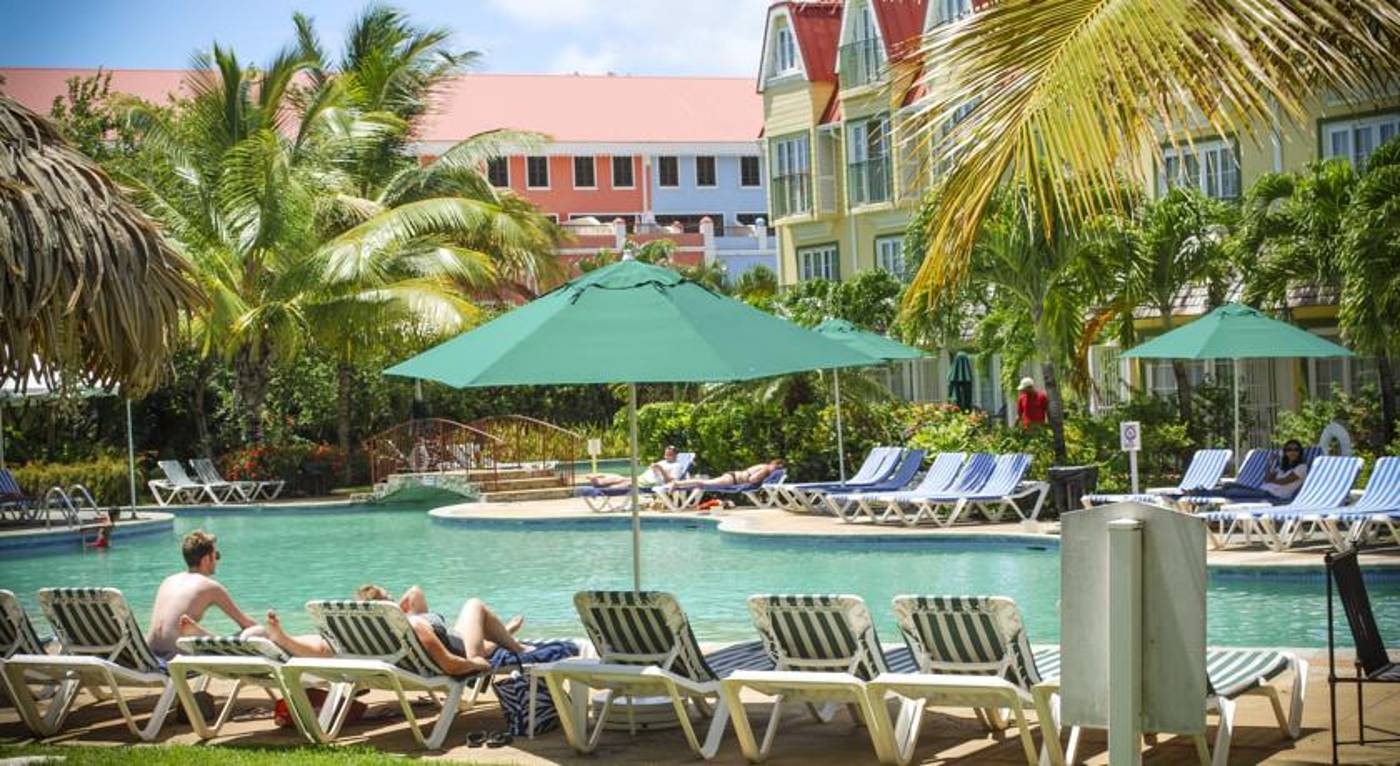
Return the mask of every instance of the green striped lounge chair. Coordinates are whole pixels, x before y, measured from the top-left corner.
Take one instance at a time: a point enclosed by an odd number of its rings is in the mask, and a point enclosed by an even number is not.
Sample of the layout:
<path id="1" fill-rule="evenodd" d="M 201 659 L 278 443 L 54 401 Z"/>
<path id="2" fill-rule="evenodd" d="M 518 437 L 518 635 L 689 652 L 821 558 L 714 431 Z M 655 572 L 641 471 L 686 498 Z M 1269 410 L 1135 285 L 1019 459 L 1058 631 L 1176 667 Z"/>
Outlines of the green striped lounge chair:
<path id="1" fill-rule="evenodd" d="M 62 648 L 60 654 L 16 654 L 4 662 L 3 672 L 14 702 L 25 725 L 39 737 L 48 737 L 60 731 L 81 687 L 111 694 L 130 732 L 144 741 L 151 741 L 157 735 L 175 701 L 175 689 L 161 661 L 152 653 L 121 591 L 111 588 L 51 588 L 38 591 L 38 600 Z M 144 727 L 140 726 L 123 691 L 134 688 L 160 689 L 160 696 Z M 29 684 L 37 677 L 55 683 L 59 687 L 43 711 Z"/>
<path id="2" fill-rule="evenodd" d="M 42 655 L 47 654 L 47 642 L 41 639 L 18 598 L 12 591 L 0 589 L 0 667 L 10 657 L 17 654 Z M 0 688 L 9 693 L 7 682 L 3 680 L 3 673 L 0 673 Z M 49 688 L 48 695 L 54 690 Z M 12 695 L 5 699 L 14 699 Z"/>
<path id="3" fill-rule="evenodd" d="M 1210 490 L 1219 484 L 1233 453 L 1230 449 L 1200 449 L 1195 452 L 1177 486 L 1149 488 L 1144 492 L 1136 494 L 1093 494 L 1082 496 L 1081 501 L 1086 509 L 1098 505 L 1122 502 L 1134 502 L 1171 507 L 1176 500 L 1197 490 Z"/>
<path id="4" fill-rule="evenodd" d="M 715 756 L 731 716 L 720 694 L 720 680 L 736 672 L 774 667 L 761 642 L 755 641 L 739 644 L 706 654 L 701 651 L 684 610 L 671 593 L 646 591 L 585 591 L 575 594 L 574 605 L 598 656 L 594 659 L 569 659 L 541 667 L 568 743 L 579 753 L 594 752 L 618 698 L 663 697 L 670 699 L 690 749 L 707 760 Z M 702 741 L 691 718 L 687 703 L 711 722 Z M 605 690 L 602 704 L 594 711 L 591 731 L 589 718 L 593 690 Z"/>
<path id="5" fill-rule="evenodd" d="M 1062 649 L 1057 646 L 1043 646 L 1033 651 L 1014 600 L 1003 597 L 900 596 L 895 598 L 895 614 L 917 663 L 940 672 L 999 675 L 1018 686 L 1031 690 L 1041 701 L 1040 721 L 1049 720 L 1055 709 L 1048 704 L 1048 693 L 1058 691 Z M 1306 690 L 1308 663 L 1291 653 L 1268 649 L 1208 648 L 1206 657 L 1208 708 L 1219 715 L 1213 763 L 1222 766 L 1227 762 L 1237 698 L 1248 693 L 1269 697 L 1281 730 L 1289 737 L 1297 737 Z M 1290 712 L 1285 713 L 1279 692 L 1272 682 L 1291 670 L 1293 674 Z M 1073 764 L 1079 731 L 1072 731 L 1066 745 L 1065 762 Z M 1199 753 L 1207 752 L 1203 735 L 1197 742 Z"/>
<path id="6" fill-rule="evenodd" d="M 728 705 L 743 755 L 752 763 L 767 759 L 775 738 L 784 704 L 803 703 L 815 719 L 823 723 L 831 722 L 838 707 L 845 706 L 855 723 L 867 725 L 878 758 L 887 763 L 895 756 L 885 749 L 891 737 L 879 729 L 867 683 L 881 674 L 890 672 L 893 663 L 882 650 L 871 616 L 862 598 L 852 595 L 756 595 L 749 598 L 748 605 L 753 621 L 776 667 L 769 671 L 739 671 L 721 681 L 722 694 Z M 762 742 L 756 739 L 740 699 L 744 689 L 775 697 Z"/>
<path id="7" fill-rule="evenodd" d="M 349 712 L 354 694 L 361 689 L 376 689 L 394 693 L 416 741 L 425 749 L 441 748 L 461 707 L 470 708 L 491 680 L 489 672 L 457 677 L 444 671 L 428 653 L 405 615 L 396 603 L 385 601 L 328 600 L 307 602 L 307 608 L 318 629 L 337 653 L 331 658 L 293 658 L 283 666 L 282 673 L 290 709 L 314 743 L 326 744 L 336 740 Z M 406 693 L 413 691 L 444 694 L 440 716 L 429 734 L 425 732 Z M 311 677 L 337 685 L 341 693 L 332 693 L 318 716 L 306 692 Z"/>
<path id="8" fill-rule="evenodd" d="M 177 641 L 179 654 L 169 662 L 168 667 L 178 698 L 197 736 L 203 739 L 215 738 L 228 719 L 242 690 L 249 686 L 263 689 L 274 702 L 280 697 L 286 701 L 290 696 L 283 679 L 283 667 L 291 658 L 271 640 L 259 637 L 221 636 L 180 637 Z M 213 677 L 234 682 L 223 707 L 214 721 L 210 724 L 194 697 L 195 689 L 189 683 L 189 675 L 199 675 L 201 688 Z M 288 707 L 299 730 L 309 738 L 313 737 L 299 717 L 299 711 L 288 702 Z"/>

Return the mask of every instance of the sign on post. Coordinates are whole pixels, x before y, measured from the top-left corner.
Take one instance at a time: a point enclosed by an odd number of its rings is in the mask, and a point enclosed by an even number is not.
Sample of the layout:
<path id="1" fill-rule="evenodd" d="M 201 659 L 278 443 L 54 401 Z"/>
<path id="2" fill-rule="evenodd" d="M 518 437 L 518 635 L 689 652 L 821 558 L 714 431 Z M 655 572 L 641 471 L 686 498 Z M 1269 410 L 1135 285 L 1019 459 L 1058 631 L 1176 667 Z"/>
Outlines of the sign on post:
<path id="1" fill-rule="evenodd" d="M 1139 483 L 1137 459 L 1137 453 L 1142 449 L 1142 435 L 1140 422 L 1134 421 L 1121 421 L 1120 426 L 1120 449 L 1128 452 L 1132 493 L 1136 495 L 1139 491 Z"/>
<path id="2" fill-rule="evenodd" d="M 597 460 L 601 452 L 602 444 L 601 438 L 589 438 L 587 441 L 587 449 L 591 458 L 592 468 L 592 474 L 598 474 Z"/>

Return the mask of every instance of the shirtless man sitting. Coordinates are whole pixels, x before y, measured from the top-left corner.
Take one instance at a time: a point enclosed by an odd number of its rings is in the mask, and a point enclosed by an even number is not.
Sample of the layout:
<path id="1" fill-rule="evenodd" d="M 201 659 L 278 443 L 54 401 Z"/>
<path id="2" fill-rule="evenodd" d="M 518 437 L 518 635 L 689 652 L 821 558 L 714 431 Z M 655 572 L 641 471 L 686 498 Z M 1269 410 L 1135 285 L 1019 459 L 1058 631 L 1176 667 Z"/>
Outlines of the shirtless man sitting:
<path id="1" fill-rule="evenodd" d="M 490 670 L 490 657 L 499 646 L 521 655 L 530 651 L 532 647 L 516 640 L 514 634 L 523 625 L 524 619 L 517 615 L 504 623 L 478 598 L 471 598 L 463 606 L 455 622 L 449 627 L 444 616 L 429 610 L 424 592 L 415 584 L 396 603 L 409 618 L 409 622 L 426 652 L 444 671 L 454 675 L 463 675 Z M 363 601 L 396 601 L 385 588 L 370 584 L 356 590 L 356 599 Z"/>
<path id="2" fill-rule="evenodd" d="M 768 462 L 755 464 L 745 469 L 725 472 L 716 477 L 708 479 L 698 479 L 675 482 L 672 487 L 678 489 L 695 488 L 705 486 L 737 486 L 760 483 L 766 479 L 773 473 L 784 466 L 784 461 L 779 458 Z"/>

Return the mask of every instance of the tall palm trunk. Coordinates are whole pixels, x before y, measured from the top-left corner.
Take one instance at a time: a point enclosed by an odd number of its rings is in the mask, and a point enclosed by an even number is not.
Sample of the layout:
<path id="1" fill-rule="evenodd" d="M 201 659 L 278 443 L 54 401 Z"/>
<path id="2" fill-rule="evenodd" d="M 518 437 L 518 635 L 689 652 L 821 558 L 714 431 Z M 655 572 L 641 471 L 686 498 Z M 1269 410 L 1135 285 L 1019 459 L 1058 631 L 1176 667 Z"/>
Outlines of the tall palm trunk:
<path id="1" fill-rule="evenodd" d="M 207 356 L 203 356 L 196 365 L 194 378 L 192 382 L 192 406 L 199 452 L 203 457 L 212 459 L 213 451 L 206 403 L 208 382 L 213 372 L 213 360 Z"/>
<path id="2" fill-rule="evenodd" d="M 243 422 L 242 432 L 245 443 L 262 443 L 264 436 L 263 425 L 266 399 L 271 377 L 271 366 L 267 348 L 244 346 L 234 356 L 235 385 Z"/>
<path id="3" fill-rule="evenodd" d="M 353 388 L 353 377 L 354 369 L 349 361 L 342 359 L 337 366 L 337 429 L 338 441 L 343 457 L 342 479 L 347 485 L 351 480 L 352 465 L 351 458 L 351 399 Z"/>
<path id="4" fill-rule="evenodd" d="M 1068 463 L 1064 426 L 1064 411 L 1063 400 L 1055 364 L 1053 350 L 1046 336 L 1043 325 L 1044 306 L 1033 303 L 1031 312 L 1036 340 L 1037 351 L 1042 357 L 1041 369 L 1047 402 L 1047 421 L 1051 429 L 1056 462 L 1062 464 Z"/>
<path id="5" fill-rule="evenodd" d="M 1389 354 L 1381 353 L 1377 358 L 1377 364 L 1380 392 L 1382 421 L 1382 434 L 1386 445 L 1393 443 L 1396 437 L 1396 396 L 1394 371 Z"/>
<path id="6" fill-rule="evenodd" d="M 1177 390 L 1179 414 L 1182 423 L 1190 430 L 1193 412 L 1192 403 L 1192 388 L 1185 362 L 1176 358 L 1171 362 Z M 1156 300 L 1156 307 L 1162 317 L 1163 325 L 1163 334 L 1169 333 L 1174 329 L 1173 302 L 1174 293 L 1169 293 L 1164 300 Z"/>

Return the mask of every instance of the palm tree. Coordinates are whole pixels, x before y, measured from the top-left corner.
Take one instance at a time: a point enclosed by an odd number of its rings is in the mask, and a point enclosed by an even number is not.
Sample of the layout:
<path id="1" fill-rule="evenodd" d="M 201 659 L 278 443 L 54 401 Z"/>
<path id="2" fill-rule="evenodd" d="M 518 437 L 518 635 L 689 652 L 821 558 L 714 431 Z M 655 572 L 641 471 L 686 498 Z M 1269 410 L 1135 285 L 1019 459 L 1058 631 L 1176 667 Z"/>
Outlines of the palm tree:
<path id="1" fill-rule="evenodd" d="M 345 194 L 348 182 L 340 168 L 392 128 L 391 120 L 354 110 L 335 81 L 322 82 L 310 91 L 297 91 L 293 82 L 314 63 L 295 50 L 284 51 L 263 70 L 244 69 L 233 52 L 215 46 L 211 55 L 198 57 L 189 85 L 191 97 L 172 111 L 132 103 L 127 117 L 140 133 L 145 160 L 129 180 L 145 208 L 165 224 L 169 239 L 189 257 L 213 306 L 192 325 L 201 352 L 220 355 L 232 361 L 245 438 L 261 440 L 264 404 L 274 362 L 289 360 L 301 349 L 316 319 L 343 315 L 348 305 L 380 318 L 391 304 L 426 322 L 441 322 L 454 312 L 459 319 L 467 312 L 458 286 L 489 284 L 491 260 L 456 242 L 491 229 L 500 214 L 496 206 L 460 198 L 429 199 L 388 207 L 365 206 Z"/>
<path id="2" fill-rule="evenodd" d="M 1073 228 L 1105 211 L 1127 211 L 1132 200 L 1095 193 L 1126 169 L 1140 186 L 1145 182 L 1141 151 L 1205 123 L 1222 135 L 1257 136 L 1279 114 L 1301 122 L 1305 105 L 1317 92 L 1380 93 L 1396 68 L 1400 37 L 1400 3 L 1394 0 L 1359 3 L 1348 0 L 1318 0 L 1306 3 L 1259 3 L 1252 0 L 998 0 L 959 21 L 934 28 L 922 40 L 924 98 L 912 117 L 932 167 L 949 168 L 941 181 L 944 203 L 927 222 L 926 256 L 905 300 L 906 311 L 926 309 L 968 275 L 981 219 L 991 211 L 995 191 L 1003 182 L 1026 187 L 1039 211 L 1058 209 Z M 1064 171 L 1043 177 L 1044 166 Z M 1054 221 L 1041 218 L 1047 232 Z"/>
<path id="3" fill-rule="evenodd" d="M 1400 139 L 1391 139 L 1371 155 L 1346 213 L 1344 228 L 1346 232 L 1339 261 L 1345 276 L 1340 304 L 1340 324 L 1343 335 L 1357 350 L 1375 355 L 1377 362 L 1385 443 L 1393 444 L 1396 437 L 1397 414 L 1395 373 L 1393 362 L 1400 350 L 1400 265 Z"/>
<path id="4" fill-rule="evenodd" d="M 96 163 L 71 148 L 48 121 L 7 97 L 0 96 L 0 203 L 0 270 L 6 274 L 0 293 L 0 380 L 23 381 L 32 375 L 69 371 L 81 374 L 61 377 L 69 381 L 91 375 L 98 384 L 121 383 L 127 394 L 151 389 L 166 372 L 170 355 L 177 344 L 180 316 L 203 303 L 189 264 L 162 241 L 153 222 L 131 203 Z"/>

